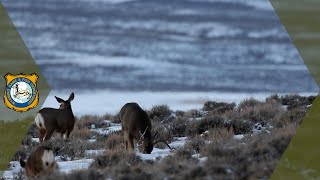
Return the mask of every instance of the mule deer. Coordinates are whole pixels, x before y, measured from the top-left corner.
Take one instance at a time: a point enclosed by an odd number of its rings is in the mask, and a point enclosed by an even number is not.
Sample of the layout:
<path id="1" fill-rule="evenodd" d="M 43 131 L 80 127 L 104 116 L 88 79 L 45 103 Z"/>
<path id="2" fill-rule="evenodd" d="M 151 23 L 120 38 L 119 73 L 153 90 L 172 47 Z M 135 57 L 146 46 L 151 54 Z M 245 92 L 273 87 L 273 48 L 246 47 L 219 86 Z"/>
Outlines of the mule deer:
<path id="1" fill-rule="evenodd" d="M 164 143 L 171 149 L 169 145 L 165 142 L 163 141 L 159 141 L 155 142 L 154 139 L 155 135 L 152 135 L 151 132 L 152 126 L 151 121 L 147 113 L 136 103 L 126 103 L 121 109 L 119 114 L 119 118 L 120 118 L 122 126 L 122 130 L 124 134 L 124 139 L 127 151 L 133 151 L 134 147 L 134 140 L 137 140 L 139 145 L 142 143 L 143 153 L 150 154 L 151 154 L 154 145 L 159 142 L 163 142 Z"/>
<path id="2" fill-rule="evenodd" d="M 32 178 L 30 177 L 35 177 L 41 173 L 46 173 L 51 171 L 55 169 L 56 167 L 56 163 L 54 157 L 53 151 L 48 147 L 44 146 L 40 146 L 34 150 L 31 154 L 26 161 L 22 160 L 20 160 L 20 164 L 22 168 L 24 168 L 26 176 Z"/>
<path id="3" fill-rule="evenodd" d="M 66 137 L 69 138 L 70 134 L 72 131 L 74 127 L 75 122 L 75 118 L 73 114 L 71 106 L 71 102 L 74 98 L 74 93 L 71 93 L 71 94 L 68 100 L 64 100 L 60 98 L 55 96 L 56 100 L 60 103 L 60 107 L 59 109 L 51 108 L 44 108 L 38 111 L 38 112 L 35 118 L 35 122 L 39 130 L 40 134 L 39 140 L 40 142 L 41 143 L 50 139 L 52 135 L 55 131 L 59 133 L 60 133 L 61 137 L 66 133 Z"/>

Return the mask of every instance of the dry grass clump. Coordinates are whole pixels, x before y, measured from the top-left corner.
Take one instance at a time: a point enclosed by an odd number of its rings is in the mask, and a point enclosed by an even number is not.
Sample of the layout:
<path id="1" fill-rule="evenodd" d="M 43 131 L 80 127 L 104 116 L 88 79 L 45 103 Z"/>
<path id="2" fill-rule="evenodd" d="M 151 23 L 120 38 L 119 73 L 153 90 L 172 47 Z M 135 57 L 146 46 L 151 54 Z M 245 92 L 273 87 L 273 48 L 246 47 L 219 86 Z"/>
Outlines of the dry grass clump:
<path id="1" fill-rule="evenodd" d="M 242 101 L 238 107 L 238 108 L 233 111 L 229 111 L 222 115 L 231 122 L 237 125 L 235 126 L 238 126 L 233 128 L 237 131 L 239 124 L 240 123 L 248 123 L 246 124 L 255 123 L 266 124 L 272 122 L 274 118 L 280 114 L 284 114 L 286 110 L 284 109 L 280 103 L 274 101 L 264 102 L 257 101 L 253 99 L 249 99 L 249 100 Z M 244 130 L 239 130 L 242 131 Z"/>
<path id="2" fill-rule="evenodd" d="M 123 162 L 127 163 L 125 164 L 130 164 L 130 166 L 133 166 L 141 162 L 142 161 L 141 158 L 134 153 L 130 153 L 121 149 L 117 149 L 115 150 L 107 150 L 103 155 L 96 157 L 94 162 L 91 165 L 91 167 L 100 168 L 110 167 L 115 166 L 120 163 Z"/>
<path id="3" fill-rule="evenodd" d="M 102 116 L 94 115 L 85 115 L 78 118 L 77 119 L 75 125 L 75 127 L 80 128 L 78 129 L 89 128 L 92 126 L 90 125 L 95 125 L 97 127 L 101 126 L 103 123 L 104 125 L 103 120 L 104 120 L 106 119 Z"/>
<path id="4" fill-rule="evenodd" d="M 242 119 L 249 120 L 254 123 L 261 123 L 270 122 L 276 115 L 284 112 L 285 111 L 284 108 L 282 108 L 281 104 L 272 102 L 267 102 L 269 103 L 264 103 L 253 106 L 249 106 L 240 110 L 239 114 L 239 118 Z"/>
<path id="5" fill-rule="evenodd" d="M 56 156 L 60 156 L 62 160 L 73 160 L 79 158 L 83 158 L 85 155 L 85 150 L 99 149 L 103 149 L 104 145 L 98 142 L 90 142 L 86 140 L 78 139 L 74 137 L 70 137 L 69 139 L 65 140 L 64 140 L 60 138 L 53 138 L 48 141 L 44 142 L 43 145 L 45 145 L 51 148 Z"/>
<path id="6" fill-rule="evenodd" d="M 277 127 L 280 128 L 292 123 L 297 125 L 301 124 L 302 121 L 306 114 L 307 110 L 307 108 L 305 107 L 295 107 L 297 108 L 290 109 L 282 113 L 277 114 L 274 119 L 273 118 L 272 124 Z"/>
<path id="7" fill-rule="evenodd" d="M 113 133 L 109 135 L 108 134 L 107 138 L 104 143 L 104 148 L 107 149 L 111 150 L 124 149 L 125 147 L 123 136 L 122 134 Z"/>
<path id="8" fill-rule="evenodd" d="M 215 143 L 215 144 L 228 142 L 233 140 L 234 134 L 232 130 L 233 129 L 222 128 L 220 129 L 214 129 L 210 130 L 207 134 L 207 136 L 206 140 L 210 142 L 211 143 Z"/>
<path id="9" fill-rule="evenodd" d="M 245 144 L 237 143 L 235 140 L 231 141 L 218 141 L 208 144 L 205 149 L 204 154 L 208 159 L 205 166 L 208 173 L 216 178 L 223 177 L 223 179 L 232 179 L 236 177 L 240 179 L 268 179 L 270 176 L 277 162 L 287 147 L 298 126 L 291 125 L 281 129 L 276 129 L 271 132 L 271 135 L 267 133 L 262 133 L 254 136 L 250 136 L 245 140 Z"/>
<path id="10" fill-rule="evenodd" d="M 91 138 L 92 138 L 93 134 L 88 128 L 85 128 L 79 129 L 79 127 L 75 127 L 70 136 L 72 138 L 76 139 L 87 140 Z"/>
<path id="11" fill-rule="evenodd" d="M 206 142 L 205 138 L 204 138 L 200 136 L 196 136 L 188 140 L 184 146 L 184 149 L 187 149 L 193 152 L 191 153 L 194 154 L 202 152 L 203 148 L 204 146 L 205 148 Z"/>

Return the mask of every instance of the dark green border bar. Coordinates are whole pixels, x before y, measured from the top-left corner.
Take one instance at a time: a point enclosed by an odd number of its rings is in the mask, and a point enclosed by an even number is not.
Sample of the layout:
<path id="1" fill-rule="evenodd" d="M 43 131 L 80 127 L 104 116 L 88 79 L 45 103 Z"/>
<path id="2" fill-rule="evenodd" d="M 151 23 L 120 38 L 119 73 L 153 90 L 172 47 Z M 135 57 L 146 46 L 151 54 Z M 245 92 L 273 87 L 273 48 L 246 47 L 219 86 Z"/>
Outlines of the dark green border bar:
<path id="1" fill-rule="evenodd" d="M 16 29 L 3 5 L 2 5 L 0 0 L 0 97 L 0 161 L 0 176 L 2 176 L 1 170 L 2 171 L 8 168 L 9 162 L 20 145 L 22 140 L 26 134 L 27 131 L 32 122 L 36 112 L 39 110 L 49 93 L 50 89 L 40 69 L 35 62 L 23 41 Z M 22 113 L 15 112 L 4 105 L 3 97 L 5 85 L 5 81 L 4 77 L 7 73 L 16 74 L 24 73 L 25 74 L 29 74 L 36 73 L 39 77 L 37 84 L 38 90 L 40 97 L 38 106 L 32 110 Z"/>
<path id="2" fill-rule="evenodd" d="M 282 23 L 286 29 L 290 37 L 318 85 L 320 82 L 320 63 L 319 59 L 320 55 L 320 0 L 271 0 L 271 2 Z M 311 107 L 288 147 L 277 166 L 271 178 L 272 180 L 281 179 L 320 179 L 320 135 L 319 131 L 320 127 L 320 98 L 318 96 Z"/>

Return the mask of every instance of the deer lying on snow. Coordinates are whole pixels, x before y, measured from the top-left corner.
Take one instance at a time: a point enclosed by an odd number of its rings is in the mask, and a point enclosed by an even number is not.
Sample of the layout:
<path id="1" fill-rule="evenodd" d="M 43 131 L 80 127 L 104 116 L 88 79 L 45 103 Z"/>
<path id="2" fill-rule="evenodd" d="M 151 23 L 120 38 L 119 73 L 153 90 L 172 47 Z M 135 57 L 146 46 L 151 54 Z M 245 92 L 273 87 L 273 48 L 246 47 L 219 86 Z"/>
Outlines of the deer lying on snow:
<path id="1" fill-rule="evenodd" d="M 164 141 L 156 141 L 155 143 L 154 139 L 155 135 L 152 135 L 151 132 L 152 126 L 151 121 L 147 113 L 136 103 L 126 103 L 121 109 L 119 115 L 119 117 L 121 121 L 122 126 L 122 130 L 124 134 L 124 139 L 126 147 L 128 151 L 132 152 L 134 148 L 134 140 L 138 140 L 138 145 L 142 145 L 143 151 L 143 153 L 147 154 L 151 154 L 153 147 L 156 143 L 162 142 L 164 143 L 171 149 L 169 145 Z"/>
<path id="2" fill-rule="evenodd" d="M 75 118 L 73 114 L 71 106 L 71 102 L 74 98 L 74 93 L 71 93 L 71 94 L 68 100 L 64 100 L 60 98 L 55 96 L 56 100 L 60 103 L 60 107 L 59 109 L 49 108 L 44 108 L 38 111 L 37 116 L 36 114 L 35 121 L 36 125 L 39 129 L 40 135 L 39 139 L 41 143 L 50 139 L 52 135 L 55 131 L 59 133 L 60 133 L 61 137 L 66 133 L 66 137 L 69 138 L 70 134 L 74 127 L 75 122 Z"/>
<path id="3" fill-rule="evenodd" d="M 48 147 L 44 146 L 40 146 L 34 150 L 31 154 L 26 161 L 22 160 L 20 160 L 20 164 L 23 169 L 24 167 L 25 172 L 25 175 L 28 177 L 36 177 L 40 173 L 44 173 L 49 172 L 55 169 L 57 165 L 55 161 L 53 151 Z"/>

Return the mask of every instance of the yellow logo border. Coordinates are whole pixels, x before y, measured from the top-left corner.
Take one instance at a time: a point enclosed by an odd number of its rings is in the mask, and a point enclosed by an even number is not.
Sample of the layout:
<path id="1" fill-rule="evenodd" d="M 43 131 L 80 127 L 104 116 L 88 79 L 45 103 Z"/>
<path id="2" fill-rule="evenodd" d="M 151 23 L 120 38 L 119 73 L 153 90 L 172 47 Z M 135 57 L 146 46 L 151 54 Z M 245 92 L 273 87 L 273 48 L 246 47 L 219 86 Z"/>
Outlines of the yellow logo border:
<path id="1" fill-rule="evenodd" d="M 38 105 L 39 101 L 39 95 L 37 87 L 37 81 L 39 77 L 36 73 L 33 73 L 29 75 L 20 73 L 21 74 L 14 75 L 7 73 L 4 77 L 6 81 L 6 87 L 4 91 L 4 103 L 8 108 L 18 112 L 25 112 L 36 107 Z M 7 93 L 7 88 L 9 84 L 17 78 L 23 78 L 27 79 L 31 81 L 35 88 L 35 92 L 32 93 L 35 93 L 35 98 L 32 103 L 25 107 L 18 107 L 11 103 L 8 98 Z"/>

